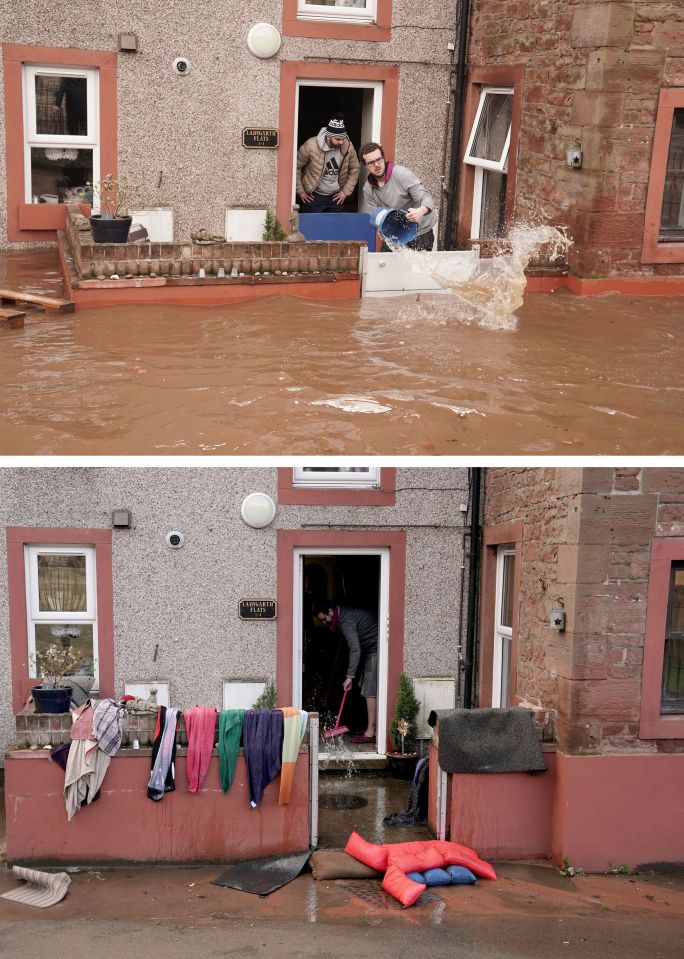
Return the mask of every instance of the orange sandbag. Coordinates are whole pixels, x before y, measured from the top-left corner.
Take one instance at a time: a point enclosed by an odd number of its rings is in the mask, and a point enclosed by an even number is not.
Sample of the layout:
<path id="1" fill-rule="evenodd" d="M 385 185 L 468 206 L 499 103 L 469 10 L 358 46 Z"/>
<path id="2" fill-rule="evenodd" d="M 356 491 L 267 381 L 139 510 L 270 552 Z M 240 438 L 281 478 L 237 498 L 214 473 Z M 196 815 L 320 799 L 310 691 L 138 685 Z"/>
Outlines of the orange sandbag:
<path id="1" fill-rule="evenodd" d="M 345 847 L 345 852 L 366 865 L 379 871 L 384 871 L 387 866 L 387 846 L 383 845 L 374 844 L 367 841 L 353 830 Z"/>
<path id="2" fill-rule="evenodd" d="M 416 842 L 412 843 L 404 843 L 388 847 L 388 865 L 392 864 L 405 873 L 414 871 L 423 872 L 429 869 L 445 866 L 443 853 L 428 842 Z"/>
<path id="3" fill-rule="evenodd" d="M 426 884 L 422 884 L 409 879 L 397 866 L 389 864 L 382 883 L 382 888 L 400 902 L 403 906 L 408 907 L 414 904 L 421 894 L 427 888 Z"/>

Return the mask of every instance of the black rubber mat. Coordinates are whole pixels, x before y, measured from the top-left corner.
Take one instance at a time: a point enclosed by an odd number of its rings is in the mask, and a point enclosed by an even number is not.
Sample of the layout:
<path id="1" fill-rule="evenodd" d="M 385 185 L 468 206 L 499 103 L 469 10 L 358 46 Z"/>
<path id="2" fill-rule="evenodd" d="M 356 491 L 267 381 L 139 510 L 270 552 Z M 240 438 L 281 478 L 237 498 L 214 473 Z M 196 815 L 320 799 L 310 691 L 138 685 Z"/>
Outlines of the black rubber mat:
<path id="1" fill-rule="evenodd" d="M 212 883 L 259 895 L 265 896 L 290 882 L 300 874 L 310 855 L 310 850 L 286 855 L 246 861 L 233 864 Z"/>

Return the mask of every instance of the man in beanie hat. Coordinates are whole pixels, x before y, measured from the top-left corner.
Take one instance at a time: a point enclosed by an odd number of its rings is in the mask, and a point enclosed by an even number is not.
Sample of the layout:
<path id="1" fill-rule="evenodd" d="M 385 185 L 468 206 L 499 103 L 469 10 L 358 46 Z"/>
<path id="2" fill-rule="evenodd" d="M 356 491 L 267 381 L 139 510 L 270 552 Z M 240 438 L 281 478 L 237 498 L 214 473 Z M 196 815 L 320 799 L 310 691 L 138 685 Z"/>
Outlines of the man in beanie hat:
<path id="1" fill-rule="evenodd" d="M 308 139 L 298 150 L 296 189 L 301 201 L 301 213 L 337 212 L 354 190 L 359 178 L 359 161 L 355 150 L 349 139 L 343 115 L 337 112 L 317 135 Z"/>

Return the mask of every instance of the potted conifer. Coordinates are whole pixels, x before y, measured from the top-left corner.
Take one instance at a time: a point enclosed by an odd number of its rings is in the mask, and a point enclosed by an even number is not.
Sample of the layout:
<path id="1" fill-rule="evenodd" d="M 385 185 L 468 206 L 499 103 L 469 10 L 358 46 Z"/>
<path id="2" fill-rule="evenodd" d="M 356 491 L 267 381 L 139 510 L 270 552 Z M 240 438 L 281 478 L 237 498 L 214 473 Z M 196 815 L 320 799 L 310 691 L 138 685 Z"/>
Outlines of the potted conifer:
<path id="1" fill-rule="evenodd" d="M 408 676 L 402 672 L 399 679 L 394 715 L 390 728 L 390 735 L 394 750 L 388 754 L 389 767 L 393 774 L 399 778 L 412 779 L 414 774 L 418 756 L 416 734 L 416 720 L 420 706 L 419 700 L 415 696 L 412 683 Z"/>

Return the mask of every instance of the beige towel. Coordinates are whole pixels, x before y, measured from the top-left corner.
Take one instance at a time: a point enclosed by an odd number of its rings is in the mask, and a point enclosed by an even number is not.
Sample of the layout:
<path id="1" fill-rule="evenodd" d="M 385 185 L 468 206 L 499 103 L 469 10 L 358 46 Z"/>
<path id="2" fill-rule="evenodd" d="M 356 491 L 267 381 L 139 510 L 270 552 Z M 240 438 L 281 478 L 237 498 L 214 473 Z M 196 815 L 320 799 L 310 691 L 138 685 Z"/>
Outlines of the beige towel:
<path id="1" fill-rule="evenodd" d="M 25 880 L 26 884 L 14 890 L 2 894 L 1 898 L 43 908 L 59 903 L 66 895 L 72 880 L 66 872 L 48 873 L 14 865 L 13 872 L 17 879 Z"/>

